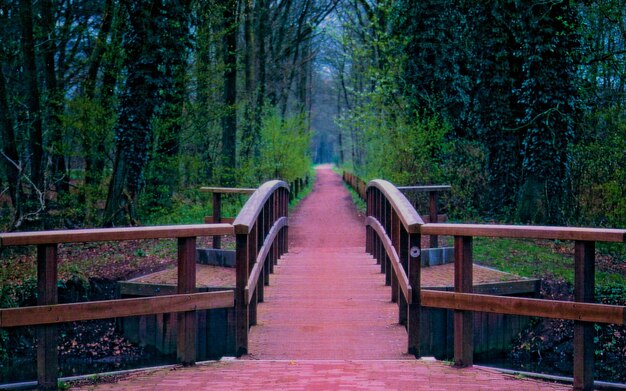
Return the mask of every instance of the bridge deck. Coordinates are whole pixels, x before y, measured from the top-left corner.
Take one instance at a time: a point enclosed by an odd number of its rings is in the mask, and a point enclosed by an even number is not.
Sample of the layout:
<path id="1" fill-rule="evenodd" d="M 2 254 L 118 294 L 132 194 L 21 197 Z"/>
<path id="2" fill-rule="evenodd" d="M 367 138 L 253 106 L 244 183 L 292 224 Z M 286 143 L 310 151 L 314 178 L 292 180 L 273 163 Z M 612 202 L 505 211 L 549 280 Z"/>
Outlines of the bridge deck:
<path id="1" fill-rule="evenodd" d="M 320 168 L 313 193 L 303 201 L 290 220 L 290 253 L 280 261 L 265 291 L 265 302 L 258 307 L 258 324 L 251 329 L 249 348 L 250 354 L 241 360 L 215 362 L 194 367 L 137 374 L 112 385 L 100 385 L 98 389 L 238 390 L 267 389 L 295 390 L 310 389 L 382 390 L 399 389 L 428 390 L 470 389 L 492 390 L 513 389 L 517 390 L 568 389 L 564 386 L 528 380 L 522 380 L 490 370 L 478 368 L 456 369 L 440 362 L 413 359 L 405 353 L 407 341 L 405 329 L 397 323 L 397 308 L 390 300 L 390 292 L 374 260 L 364 252 L 364 229 L 362 220 L 352 205 L 349 193 L 343 188 L 340 177 L 327 168 Z"/>

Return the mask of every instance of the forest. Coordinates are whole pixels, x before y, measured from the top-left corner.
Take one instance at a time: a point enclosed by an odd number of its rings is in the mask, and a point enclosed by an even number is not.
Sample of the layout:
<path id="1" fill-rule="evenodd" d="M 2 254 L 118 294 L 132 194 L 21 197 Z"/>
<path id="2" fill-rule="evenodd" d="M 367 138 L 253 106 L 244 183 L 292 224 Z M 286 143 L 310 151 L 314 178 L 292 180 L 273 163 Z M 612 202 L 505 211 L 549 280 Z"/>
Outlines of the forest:
<path id="1" fill-rule="evenodd" d="M 0 222 L 4 230 L 21 230 L 140 224 L 154 214 L 194 202 L 199 185 L 254 186 L 271 177 L 291 180 L 305 174 L 312 163 L 332 162 L 367 179 L 384 178 L 398 185 L 446 183 L 454 187 L 447 208 L 456 219 L 624 227 L 626 223 L 626 5 L 623 0 L 579 1 L 305 0 L 193 1 L 61 0 L 0 2 L 0 130 L 2 134 Z"/>

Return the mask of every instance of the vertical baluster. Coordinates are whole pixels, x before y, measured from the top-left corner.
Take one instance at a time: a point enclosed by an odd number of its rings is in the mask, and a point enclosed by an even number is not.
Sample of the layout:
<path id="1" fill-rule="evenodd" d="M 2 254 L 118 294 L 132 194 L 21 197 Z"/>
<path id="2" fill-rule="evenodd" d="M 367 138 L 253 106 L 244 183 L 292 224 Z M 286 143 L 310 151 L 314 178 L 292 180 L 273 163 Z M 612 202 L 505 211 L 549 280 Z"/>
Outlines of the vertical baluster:
<path id="1" fill-rule="evenodd" d="M 399 253 L 399 231 L 401 222 L 396 212 L 390 207 L 390 231 L 388 231 L 393 247 L 395 248 L 397 253 Z M 398 297 L 399 290 L 398 283 L 398 277 L 395 271 L 391 265 L 391 260 L 390 258 L 391 290 L 391 294 L 392 302 L 398 302 L 399 304 Z"/>
<path id="2" fill-rule="evenodd" d="M 429 191 L 429 211 L 430 223 L 438 223 L 438 191 Z M 430 248 L 438 248 L 438 235 L 430 235 Z"/>
<path id="3" fill-rule="evenodd" d="M 58 366 L 57 343 L 57 325 L 42 325 L 36 327 L 37 333 L 37 366 L 38 386 L 42 389 L 57 389 Z M 45 244 L 37 246 L 37 305 L 53 305 L 58 303 L 57 282 L 57 244 Z"/>
<path id="4" fill-rule="evenodd" d="M 460 311 L 454 310 L 454 354 L 455 366 L 460 367 L 465 367 L 473 365 L 473 315 L 471 311 Z M 473 237 L 464 236 L 455 236 L 454 257 L 455 255 L 455 292 L 464 293 L 472 293 L 473 287 L 473 271 L 472 248 Z"/>
<path id="5" fill-rule="evenodd" d="M 408 267 L 408 276 L 409 282 L 412 288 L 411 299 L 411 303 L 408 307 L 408 318 L 407 322 L 408 342 L 408 353 L 413 354 L 416 358 L 420 358 L 420 316 L 421 306 L 420 302 L 421 276 L 421 235 L 418 233 L 410 233 L 408 236 L 407 250 L 408 257 L 407 261 Z"/>
<path id="6" fill-rule="evenodd" d="M 236 286 L 235 301 L 236 323 L 236 354 L 238 357 L 248 353 L 249 309 L 245 290 L 249 275 L 248 243 L 249 239 L 249 234 L 236 234 Z"/>
<path id="7" fill-rule="evenodd" d="M 180 294 L 196 293 L 196 237 L 178 238 L 178 274 L 177 278 L 178 282 L 177 291 Z M 197 329 L 196 311 L 186 311 L 178 314 L 177 347 L 177 357 L 179 362 L 185 366 L 194 365 L 196 356 L 196 339 Z"/>
<path id="8" fill-rule="evenodd" d="M 574 321 L 574 372 L 573 370 L 574 381 L 573 386 L 574 390 L 593 390 L 594 356 L 594 324 L 589 322 Z M 595 270 L 595 242 L 583 241 L 575 241 L 575 276 L 574 301 L 581 302 L 594 303 Z"/>

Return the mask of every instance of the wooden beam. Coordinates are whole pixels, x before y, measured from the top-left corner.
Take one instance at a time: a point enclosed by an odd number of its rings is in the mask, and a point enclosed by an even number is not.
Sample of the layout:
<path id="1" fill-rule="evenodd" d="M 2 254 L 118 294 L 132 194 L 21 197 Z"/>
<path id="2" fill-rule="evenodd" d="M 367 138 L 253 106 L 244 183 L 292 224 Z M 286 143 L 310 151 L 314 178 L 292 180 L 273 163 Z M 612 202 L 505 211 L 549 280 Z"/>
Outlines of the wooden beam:
<path id="1" fill-rule="evenodd" d="M 425 224 L 420 227 L 420 234 L 425 235 L 475 236 L 488 237 L 498 237 L 517 238 L 540 239 L 576 240 L 585 241 L 617 242 L 619 243 L 626 242 L 626 230 L 622 229 L 589 228 L 571 227 L 528 226 L 506 225 L 455 224 Z"/>
<path id="2" fill-rule="evenodd" d="M 475 294 L 466 294 L 442 291 L 421 290 L 421 305 L 427 307 L 483 312 L 542 317 L 555 319 L 578 320 L 588 322 L 616 324 L 622 325 L 626 323 L 626 307 L 622 306 L 550 300 Z"/>
<path id="3" fill-rule="evenodd" d="M 149 297 L 63 304 L 0 309 L 0 327 L 4 328 L 80 321 L 155 314 L 219 308 L 229 308 L 234 307 L 234 294 L 232 290 L 223 291 Z"/>
<path id="4" fill-rule="evenodd" d="M 178 259 L 177 290 L 178 294 L 189 294 L 195 292 L 196 288 L 196 237 L 190 237 L 188 238 L 178 238 Z M 196 347 L 197 323 L 195 310 L 183 312 L 178 314 L 177 347 L 177 360 L 185 366 L 194 365 L 196 356 Z"/>
<path id="5" fill-rule="evenodd" d="M 574 380 L 573 385 L 573 390 L 593 390 L 594 366 L 594 327 L 593 323 L 578 320 L 574 322 L 574 352 L 573 375 Z M 595 267 L 595 242 L 591 241 L 576 241 L 575 246 L 575 264 L 574 301 L 581 303 L 594 303 Z"/>
<path id="6" fill-rule="evenodd" d="M 10 246 L 89 242 L 114 241 L 168 238 L 191 237 L 199 237 L 215 235 L 234 235 L 234 227 L 229 224 L 198 224 L 194 225 L 181 225 L 138 227 L 91 229 L 66 230 L 7 233 L 0 234 L 0 247 Z"/>
<path id="7" fill-rule="evenodd" d="M 417 358 L 421 356 L 420 349 L 420 323 L 421 301 L 420 293 L 421 253 L 420 247 L 421 245 L 421 235 L 418 233 L 411 233 L 408 239 L 408 276 L 410 285 L 416 287 L 411 292 L 411 297 L 407 299 L 408 305 L 408 318 L 407 322 L 408 344 L 408 353 L 413 355 Z"/>
<path id="8" fill-rule="evenodd" d="M 397 190 L 398 189 L 403 192 L 436 192 L 451 191 L 451 185 L 425 185 L 423 186 L 397 186 Z"/>
<path id="9" fill-rule="evenodd" d="M 249 307 L 246 292 L 246 286 L 248 281 L 249 275 L 248 245 L 249 233 L 236 235 L 236 283 L 235 300 L 236 328 L 235 332 L 236 336 L 236 355 L 239 357 L 247 353 L 248 349 L 249 313 Z"/>
<path id="10" fill-rule="evenodd" d="M 473 315 L 471 311 L 457 309 L 454 313 L 454 356 L 455 366 L 460 367 L 467 367 L 473 365 Z M 472 249 L 473 241 L 472 237 L 466 236 L 455 236 L 455 244 L 454 248 L 455 262 L 454 289 L 456 293 L 471 293 L 473 288 L 473 262 Z"/>
<path id="11" fill-rule="evenodd" d="M 37 373 L 38 387 L 42 389 L 56 389 L 57 385 L 58 370 L 57 335 L 57 329 L 56 325 L 39 325 L 36 332 L 37 338 Z M 37 302 L 38 306 L 56 305 L 58 302 L 57 279 L 57 244 L 42 244 L 37 246 Z"/>

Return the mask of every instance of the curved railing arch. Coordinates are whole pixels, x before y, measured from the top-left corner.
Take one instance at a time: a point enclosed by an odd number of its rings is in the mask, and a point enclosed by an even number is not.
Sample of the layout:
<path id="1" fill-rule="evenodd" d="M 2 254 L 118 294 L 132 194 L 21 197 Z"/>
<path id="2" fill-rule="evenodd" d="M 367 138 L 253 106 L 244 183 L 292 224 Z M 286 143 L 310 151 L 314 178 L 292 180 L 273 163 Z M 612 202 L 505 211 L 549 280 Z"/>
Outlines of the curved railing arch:
<path id="1" fill-rule="evenodd" d="M 247 201 L 233 223 L 236 236 L 236 286 L 235 301 L 236 323 L 236 344 L 237 356 L 248 353 L 248 337 L 249 327 L 256 324 L 256 311 L 257 303 L 264 300 L 264 286 L 269 284 L 269 274 L 273 272 L 273 268 L 277 261 L 288 249 L 288 219 L 289 187 L 285 181 L 273 180 L 265 183 L 258 188 Z"/>
<path id="2" fill-rule="evenodd" d="M 377 261 L 381 266 L 381 272 L 385 273 L 386 284 L 391 285 L 392 291 L 392 301 L 399 304 L 399 322 L 406 326 L 408 334 L 408 352 L 419 358 L 419 348 L 420 262 L 421 244 L 420 227 L 425 223 L 404 195 L 390 182 L 383 180 L 374 180 L 369 182 L 366 189 L 367 216 L 366 225 L 366 251 L 374 256 Z"/>

